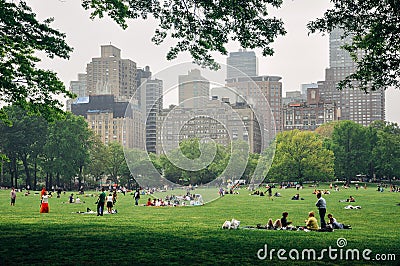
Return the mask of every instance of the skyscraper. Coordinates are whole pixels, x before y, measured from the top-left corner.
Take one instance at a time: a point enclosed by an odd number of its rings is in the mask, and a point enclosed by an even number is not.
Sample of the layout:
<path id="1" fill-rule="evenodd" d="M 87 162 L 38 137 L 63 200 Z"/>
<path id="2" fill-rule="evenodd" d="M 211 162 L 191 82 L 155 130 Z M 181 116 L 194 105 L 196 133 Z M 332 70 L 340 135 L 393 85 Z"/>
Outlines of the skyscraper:
<path id="1" fill-rule="evenodd" d="M 321 95 L 324 100 L 337 103 L 339 120 L 350 120 L 366 126 L 376 120 L 385 120 L 385 92 L 382 90 L 366 93 L 358 89 L 351 89 L 347 88 L 340 91 L 337 88 L 338 83 L 350 74 L 355 72 L 356 66 L 349 53 L 341 48 L 345 43 L 350 41 L 349 37 L 342 39 L 343 31 L 339 29 L 335 29 L 330 35 L 329 43 L 330 65 L 325 74 L 325 81 L 318 83 Z M 358 56 L 362 56 L 361 52 Z"/>
<path id="2" fill-rule="evenodd" d="M 248 51 L 240 49 L 238 52 L 231 52 L 227 60 L 227 79 L 242 77 L 248 76 L 252 77 L 253 76 L 258 76 L 258 61 L 254 51 Z"/>
<path id="3" fill-rule="evenodd" d="M 146 143 L 146 148 L 147 152 L 156 153 L 156 119 L 158 114 L 162 111 L 163 105 L 163 81 L 158 79 L 144 78 L 140 87 L 140 95 L 141 103 L 140 101 L 141 110 L 145 119 L 145 123 L 146 137 L 145 135 Z"/>
<path id="4" fill-rule="evenodd" d="M 179 80 L 179 88 L 178 86 L 179 94 L 179 106 L 187 108 L 200 108 L 206 104 L 209 99 L 210 86 L 210 82 L 208 80 L 201 76 L 201 72 L 197 69 L 192 69 L 194 70 L 189 71 L 187 75 L 179 75 L 178 82 Z"/>
<path id="5" fill-rule="evenodd" d="M 243 97 L 247 103 L 252 105 L 256 109 L 257 118 L 265 133 L 266 131 L 264 143 L 267 143 L 275 137 L 276 132 L 282 131 L 282 86 L 281 77 L 275 76 L 254 76 L 249 78 L 247 77 L 227 79 L 226 82 L 226 86 L 235 89 L 240 96 L 239 99 Z"/>
<path id="6" fill-rule="evenodd" d="M 89 95 L 87 94 L 86 75 L 87 77 L 86 73 L 79 73 L 78 76 L 78 80 L 76 81 L 70 81 L 70 85 L 69 90 L 71 93 L 75 94 L 77 98 L 81 97 L 85 97 Z M 66 103 L 66 109 L 67 111 L 71 111 L 71 105 L 73 101 L 72 99 L 68 99 Z"/>
<path id="7" fill-rule="evenodd" d="M 128 59 L 121 59 L 121 50 L 113 45 L 103 45 L 101 48 L 101 57 L 97 58 L 92 58 L 92 61 L 87 66 L 87 91 L 88 95 L 113 95 L 117 101 L 128 101 L 135 94 L 137 86 L 136 75 L 136 63 Z"/>

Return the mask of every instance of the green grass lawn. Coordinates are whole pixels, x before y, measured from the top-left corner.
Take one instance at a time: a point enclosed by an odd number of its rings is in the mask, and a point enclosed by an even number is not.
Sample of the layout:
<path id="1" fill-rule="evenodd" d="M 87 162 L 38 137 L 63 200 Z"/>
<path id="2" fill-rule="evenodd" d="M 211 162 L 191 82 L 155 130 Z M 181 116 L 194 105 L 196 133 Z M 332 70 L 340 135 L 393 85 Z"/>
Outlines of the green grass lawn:
<path id="1" fill-rule="evenodd" d="M 36 265 L 137 265 L 222 265 L 226 264 L 241 265 L 277 265 L 284 264 L 307 265 L 311 261 L 280 261 L 275 253 L 272 259 L 259 260 L 256 253 L 267 244 L 268 250 L 275 249 L 296 250 L 314 249 L 318 252 L 329 247 L 337 248 L 337 238 L 345 238 L 348 244 L 343 249 L 373 250 L 369 257 L 374 258 L 375 254 L 395 254 L 397 261 L 387 261 L 386 265 L 398 265 L 400 260 L 400 237 L 399 227 L 400 193 L 377 192 L 371 184 L 368 190 L 351 188 L 324 196 L 328 205 L 328 211 L 341 222 L 352 225 L 353 230 L 337 230 L 327 233 L 315 232 L 251 230 L 222 230 L 221 226 L 225 220 L 237 219 L 241 221 L 241 226 L 261 224 L 265 224 L 269 218 L 275 219 L 280 218 L 283 211 L 289 212 L 289 219 L 296 225 L 303 225 L 309 211 L 317 211 L 315 206 L 316 198 L 312 193 L 313 189 L 307 188 L 300 191 L 301 201 L 293 201 L 289 199 L 296 193 L 296 189 L 274 190 L 280 192 L 282 196 L 269 201 L 268 197 L 250 196 L 247 190 L 241 189 L 239 195 L 227 195 L 203 206 L 195 207 L 152 207 L 134 206 L 132 195 L 119 194 L 116 208 L 119 214 L 102 216 L 77 214 L 78 211 L 85 211 L 88 207 L 95 211 L 95 197 L 82 197 L 84 204 L 67 204 L 69 193 L 49 199 L 50 214 L 39 214 L 39 196 L 32 193 L 29 197 L 18 192 L 16 206 L 11 207 L 9 201 L 9 190 L 0 190 L 0 265 Z M 376 265 L 377 261 L 359 261 L 331 260 L 325 255 L 324 265 Z M 362 206 L 361 210 L 345 210 L 346 203 L 340 203 L 339 199 L 345 199 L 352 194 L 356 200 L 353 204 Z M 207 197 L 217 196 L 218 189 L 211 189 Z M 144 204 L 148 197 L 142 196 L 139 204 Z"/>

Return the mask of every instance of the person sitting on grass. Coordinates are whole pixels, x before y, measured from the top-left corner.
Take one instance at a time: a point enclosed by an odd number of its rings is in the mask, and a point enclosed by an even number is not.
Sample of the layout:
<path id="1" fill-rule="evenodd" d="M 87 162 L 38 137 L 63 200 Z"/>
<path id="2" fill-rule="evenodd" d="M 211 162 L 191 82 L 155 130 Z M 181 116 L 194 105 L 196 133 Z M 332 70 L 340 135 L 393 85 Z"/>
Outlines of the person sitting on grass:
<path id="1" fill-rule="evenodd" d="M 150 197 L 149 199 L 148 197 L 148 200 L 146 204 L 146 206 L 153 206 L 153 204 Z"/>
<path id="2" fill-rule="evenodd" d="M 355 200 L 353 196 L 350 196 L 347 200 L 347 202 L 355 202 Z"/>
<path id="3" fill-rule="evenodd" d="M 293 223 L 288 221 L 287 222 L 288 212 L 283 212 L 282 214 L 282 218 L 280 220 L 282 228 L 290 229 L 288 228 L 293 227 L 289 225 Z"/>
<path id="4" fill-rule="evenodd" d="M 349 198 L 344 200 L 339 200 L 339 202 L 355 202 L 355 198 L 353 196 L 349 196 Z"/>
<path id="5" fill-rule="evenodd" d="M 337 222 L 337 221 L 333 216 L 332 214 L 329 214 L 327 215 L 329 220 L 328 223 L 328 225 L 333 229 L 352 229 L 351 225 L 345 225 L 341 223 Z"/>
<path id="6" fill-rule="evenodd" d="M 318 224 L 318 222 L 316 218 L 315 217 L 315 213 L 313 212 L 309 212 L 309 213 L 308 217 L 309 216 L 307 220 L 305 220 L 306 225 L 306 229 L 310 230 L 315 231 L 319 229 Z"/>
<path id="7" fill-rule="evenodd" d="M 274 223 L 273 225 L 273 229 L 276 230 L 281 230 L 282 228 L 281 220 L 279 219 L 277 219 Z"/>
<path id="8" fill-rule="evenodd" d="M 299 194 L 294 195 L 291 199 L 292 200 L 300 200 L 300 198 Z"/>
<path id="9" fill-rule="evenodd" d="M 258 225 L 257 227 L 260 228 L 271 230 L 280 230 L 282 227 L 281 220 L 279 219 L 277 219 L 274 223 L 271 218 L 268 221 L 267 225 L 263 227 L 262 227 Z"/>
<path id="10" fill-rule="evenodd" d="M 69 197 L 69 203 L 73 203 L 74 202 L 74 198 L 73 195 L 75 194 L 71 194 Z"/>

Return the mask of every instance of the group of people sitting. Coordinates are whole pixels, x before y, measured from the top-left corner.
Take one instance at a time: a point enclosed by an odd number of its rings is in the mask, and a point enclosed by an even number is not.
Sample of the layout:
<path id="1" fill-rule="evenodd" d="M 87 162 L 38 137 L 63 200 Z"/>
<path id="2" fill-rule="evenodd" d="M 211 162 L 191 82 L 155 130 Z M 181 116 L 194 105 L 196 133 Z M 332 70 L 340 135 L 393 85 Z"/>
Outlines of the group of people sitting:
<path id="1" fill-rule="evenodd" d="M 148 198 L 148 200 L 145 206 L 166 207 L 164 206 L 171 207 L 182 206 L 186 206 L 187 204 L 185 201 L 180 202 L 179 200 L 168 200 L 164 201 L 163 199 L 154 199 Z M 188 205 L 192 205 L 192 206 L 196 205 L 194 200 L 190 200 Z"/>
<path id="2" fill-rule="evenodd" d="M 146 206 L 155 206 L 159 207 L 164 206 L 176 206 L 176 203 L 174 202 L 171 203 L 171 200 L 164 201 L 163 199 L 154 199 L 148 198 L 148 200 L 146 204 Z"/>
<path id="3" fill-rule="evenodd" d="M 314 189 L 313 194 L 318 194 L 319 193 L 327 195 L 331 194 L 330 193 L 330 191 L 326 189 L 324 190 L 320 190 Z"/>
<path id="4" fill-rule="evenodd" d="M 271 218 L 267 221 L 269 222 L 265 225 L 257 224 L 257 229 L 278 230 L 293 230 L 316 231 L 331 231 L 334 229 L 351 229 L 351 226 L 340 223 L 334 218 L 332 214 L 328 214 L 328 218 L 329 220 L 326 228 L 322 229 L 319 228 L 317 219 L 315 217 L 315 212 L 309 212 L 308 217 L 305 221 L 305 226 L 293 226 L 291 221 L 288 221 L 288 212 L 282 212 L 282 218 L 278 219 L 274 222 Z"/>
<path id="5" fill-rule="evenodd" d="M 344 200 L 339 200 L 339 202 L 355 202 L 355 198 L 353 196 L 349 196 L 349 198 Z"/>

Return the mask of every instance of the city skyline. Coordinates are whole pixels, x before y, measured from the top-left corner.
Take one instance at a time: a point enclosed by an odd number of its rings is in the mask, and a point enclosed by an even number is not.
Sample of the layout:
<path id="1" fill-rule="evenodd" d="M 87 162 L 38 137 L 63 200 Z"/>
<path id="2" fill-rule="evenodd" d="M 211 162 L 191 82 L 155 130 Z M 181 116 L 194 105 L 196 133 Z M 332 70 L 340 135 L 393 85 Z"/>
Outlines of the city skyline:
<path id="1" fill-rule="evenodd" d="M 90 12 L 86 11 L 81 7 L 79 2 L 71 1 L 52 1 L 48 2 L 33 0 L 28 3 L 41 21 L 52 16 L 56 19 L 51 25 L 62 32 L 66 33 L 66 42 L 74 48 L 69 61 L 59 59 L 51 60 L 39 55 L 44 60 L 38 66 L 55 71 L 67 87 L 70 81 L 75 80 L 78 73 L 85 73 L 85 67 L 91 58 L 98 55 L 100 45 L 113 44 L 122 50 L 122 57 L 132 59 L 140 68 L 148 65 L 152 68 L 156 78 L 158 72 L 172 65 L 192 61 L 188 54 L 179 55 L 177 60 L 167 61 L 165 56 L 170 46 L 168 41 L 156 47 L 150 40 L 155 29 L 155 22 L 150 19 L 146 21 L 130 21 L 128 29 L 124 31 L 109 18 L 90 20 Z M 329 59 L 328 36 L 324 36 L 313 34 L 309 36 L 305 26 L 307 22 L 322 15 L 329 5 L 329 1 L 317 1 L 305 0 L 300 3 L 293 1 L 284 4 L 280 10 L 273 10 L 269 12 L 283 18 L 288 32 L 286 36 L 278 38 L 274 44 L 275 55 L 271 57 L 262 57 L 259 50 L 254 50 L 259 60 L 259 75 L 278 75 L 282 77 L 284 96 L 287 91 L 300 90 L 301 84 L 308 83 L 313 83 L 324 80 L 325 69 L 329 66 Z M 400 90 L 390 89 L 386 93 L 386 120 L 388 121 L 400 123 L 400 107 L 395 104 L 400 100 Z M 230 53 L 237 51 L 241 48 L 235 43 L 230 43 L 227 47 Z M 217 61 L 225 65 L 227 56 L 216 55 Z M 165 103 L 169 102 L 167 97 Z M 73 13 L 73 20 L 70 18 Z"/>

